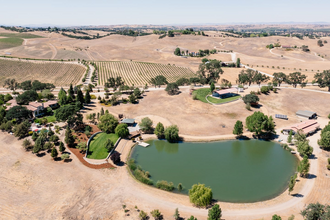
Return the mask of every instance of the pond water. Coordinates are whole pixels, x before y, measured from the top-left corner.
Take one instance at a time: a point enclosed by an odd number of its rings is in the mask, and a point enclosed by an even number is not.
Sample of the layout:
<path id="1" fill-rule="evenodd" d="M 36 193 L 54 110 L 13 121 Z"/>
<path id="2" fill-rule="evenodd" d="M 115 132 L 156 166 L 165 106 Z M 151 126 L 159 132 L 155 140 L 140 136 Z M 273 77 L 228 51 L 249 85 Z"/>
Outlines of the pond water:
<path id="1" fill-rule="evenodd" d="M 153 140 L 147 142 L 151 145 L 146 148 L 137 145 L 133 150 L 131 156 L 142 169 L 150 172 L 154 184 L 159 180 L 165 180 L 169 182 L 173 182 L 175 187 L 181 182 L 184 188 L 181 193 L 187 194 L 193 184 L 201 183 L 212 188 L 213 198 L 221 201 L 232 202 L 255 202 L 270 199 L 280 194 L 287 188 L 290 177 L 295 173 L 298 161 L 296 157 L 289 152 L 285 150 L 277 143 L 257 140 L 238 140 L 218 142 L 196 143 L 190 142 L 176 143 L 172 144 L 162 140 Z"/>

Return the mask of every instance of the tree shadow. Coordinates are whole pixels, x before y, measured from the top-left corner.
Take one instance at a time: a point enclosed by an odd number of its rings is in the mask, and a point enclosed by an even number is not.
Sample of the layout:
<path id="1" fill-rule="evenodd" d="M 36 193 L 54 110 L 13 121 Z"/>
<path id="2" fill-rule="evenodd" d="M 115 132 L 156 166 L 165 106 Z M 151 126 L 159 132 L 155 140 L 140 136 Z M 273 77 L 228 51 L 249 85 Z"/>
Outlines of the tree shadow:
<path id="1" fill-rule="evenodd" d="M 114 164 L 121 167 L 125 165 L 126 164 L 122 161 L 118 162 L 120 163 L 116 163 Z"/>
<path id="2" fill-rule="evenodd" d="M 316 157 L 313 153 L 309 158 L 310 159 L 314 159 L 312 160 L 317 159 L 319 158 L 317 157 Z"/>
<path id="3" fill-rule="evenodd" d="M 44 152 L 40 153 L 37 153 L 36 156 L 38 157 L 42 157 L 46 155 L 46 153 Z"/>
<path id="4" fill-rule="evenodd" d="M 299 193 L 296 193 L 291 195 L 294 197 L 301 198 L 305 196 Z"/>
<path id="5" fill-rule="evenodd" d="M 56 157 L 55 159 L 54 157 L 54 161 L 61 161 L 61 158 L 60 157 Z"/>
<path id="6" fill-rule="evenodd" d="M 244 135 L 240 136 L 237 136 L 236 139 L 239 140 L 250 140 L 250 138 Z"/>
<path id="7" fill-rule="evenodd" d="M 68 163 L 72 162 L 72 159 L 71 158 L 63 160 L 63 162 Z"/>
<path id="8" fill-rule="evenodd" d="M 312 174 L 308 174 L 307 179 L 313 179 L 317 177 L 316 175 Z"/>

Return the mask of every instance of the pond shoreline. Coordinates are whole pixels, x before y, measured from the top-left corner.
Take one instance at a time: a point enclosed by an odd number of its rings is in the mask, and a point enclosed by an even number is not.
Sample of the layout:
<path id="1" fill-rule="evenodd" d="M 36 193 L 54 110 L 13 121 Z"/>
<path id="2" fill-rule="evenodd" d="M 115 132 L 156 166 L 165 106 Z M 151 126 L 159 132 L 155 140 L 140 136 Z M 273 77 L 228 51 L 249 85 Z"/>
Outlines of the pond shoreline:
<path id="1" fill-rule="evenodd" d="M 288 187 L 285 180 L 285 184 L 280 184 L 282 185 L 286 185 L 284 188 L 279 191 L 274 193 L 275 196 L 271 195 L 271 191 L 268 197 L 265 193 L 265 197 L 254 201 L 229 201 L 225 199 L 223 200 L 216 200 L 219 202 L 232 203 L 236 204 L 243 203 L 252 203 L 263 202 L 267 201 L 272 200 L 280 196 L 286 192 L 288 188 Z M 178 143 L 180 144 L 192 142 L 190 143 L 197 143 L 224 142 L 230 140 L 230 141 L 234 140 L 238 140 L 237 139 L 232 138 L 230 139 L 222 139 L 219 141 L 185 141 Z M 127 163 L 132 157 L 133 159 L 132 154 L 134 151 L 133 151 L 138 144 L 133 142 L 131 147 L 130 145 L 130 149 L 128 155 L 126 159 Z M 156 139 L 158 138 L 151 137 L 149 136 L 142 141 L 158 140 Z M 135 177 L 130 168 L 128 166 L 127 168 L 129 172 L 130 172 L 134 179 L 139 182 Z M 174 193 L 183 195 L 187 195 L 187 192 L 186 193 L 182 193 L 176 190 L 172 191 Z M 160 179 L 159 178 L 155 179 L 152 179 L 155 186 L 156 182 L 154 181 L 159 181 L 164 179 Z M 281 144 L 276 141 L 268 141 L 266 142 L 272 143 Z M 278 175 L 285 175 L 281 170 Z M 253 139 L 250 141 L 258 141 L 258 139 Z M 295 161 L 298 158 L 297 155 L 293 155 L 295 156 Z M 165 178 L 167 181 L 171 182 L 171 179 L 167 179 Z M 286 150 L 281 147 L 281 150 L 286 151 Z M 297 162 L 295 162 L 295 166 L 297 166 Z M 195 146 L 196 149 L 200 146 Z M 228 146 L 226 146 L 231 149 L 233 148 Z M 297 169 L 295 168 L 291 168 L 292 170 Z M 138 163 L 136 163 L 136 165 L 141 165 Z M 270 146 L 274 147 L 274 144 Z M 152 176 L 154 172 L 151 172 Z M 186 187 L 185 191 L 188 191 Z M 243 140 L 241 139 L 240 141 L 239 139 L 238 142 Z M 144 169 L 149 170 L 144 167 Z M 284 154 L 288 156 L 288 155 L 284 153 Z M 241 147 L 244 146 L 243 144 Z M 244 154 L 241 155 L 245 156 Z M 141 183 L 144 185 L 146 184 Z M 266 140 L 261 140 L 264 141 Z M 260 144 L 259 147 L 260 149 Z M 241 148 L 244 149 L 246 148 Z"/>

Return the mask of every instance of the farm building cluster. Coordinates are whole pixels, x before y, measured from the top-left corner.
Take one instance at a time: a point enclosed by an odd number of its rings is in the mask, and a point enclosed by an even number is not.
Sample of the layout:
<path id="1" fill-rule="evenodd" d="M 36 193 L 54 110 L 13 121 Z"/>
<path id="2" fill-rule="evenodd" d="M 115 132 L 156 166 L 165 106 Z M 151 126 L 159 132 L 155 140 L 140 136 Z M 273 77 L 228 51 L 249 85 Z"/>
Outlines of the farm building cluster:
<path id="1" fill-rule="evenodd" d="M 50 100 L 46 102 L 31 102 L 27 105 L 21 105 L 27 108 L 28 110 L 32 111 L 33 118 L 44 115 L 44 111 L 49 107 L 53 109 L 58 107 L 59 106 L 57 100 Z M 19 105 L 16 100 L 17 99 L 13 99 L 7 102 L 6 111 L 7 109 L 7 111 L 12 108 Z"/>

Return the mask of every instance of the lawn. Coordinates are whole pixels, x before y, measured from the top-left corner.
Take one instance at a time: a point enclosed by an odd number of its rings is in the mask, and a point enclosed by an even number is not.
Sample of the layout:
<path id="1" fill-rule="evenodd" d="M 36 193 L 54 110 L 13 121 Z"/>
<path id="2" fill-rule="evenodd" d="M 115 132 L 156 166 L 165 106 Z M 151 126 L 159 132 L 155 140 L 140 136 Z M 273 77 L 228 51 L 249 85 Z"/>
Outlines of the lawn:
<path id="1" fill-rule="evenodd" d="M 101 134 L 97 134 L 93 139 L 90 144 L 89 149 L 87 156 L 87 158 L 94 159 L 104 159 L 108 156 L 108 152 L 104 145 L 107 139 L 109 139 L 115 144 L 119 138 L 117 134 L 113 134 L 99 133 Z"/>
<path id="2" fill-rule="evenodd" d="M 238 95 L 237 96 L 229 97 L 230 98 L 219 99 L 212 97 L 207 97 L 207 99 L 211 102 L 215 104 L 219 104 L 227 102 L 236 100 L 240 98 L 242 96 Z"/>
<path id="3" fill-rule="evenodd" d="M 193 92 L 193 96 L 196 95 L 196 98 L 201 101 L 207 103 L 208 103 L 208 102 L 205 97 L 206 97 L 206 96 L 211 94 L 210 89 L 211 88 L 200 88 L 202 89 L 198 89 L 194 91 Z"/>
<path id="4" fill-rule="evenodd" d="M 56 121 L 55 114 L 51 116 L 47 116 L 44 118 L 47 118 L 48 123 L 51 123 Z"/>

